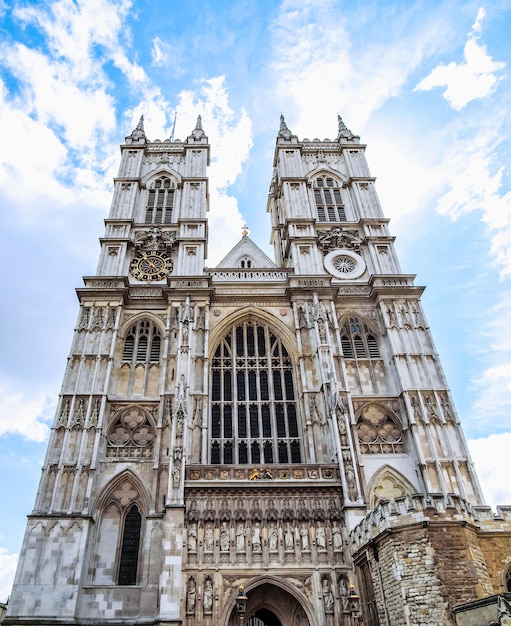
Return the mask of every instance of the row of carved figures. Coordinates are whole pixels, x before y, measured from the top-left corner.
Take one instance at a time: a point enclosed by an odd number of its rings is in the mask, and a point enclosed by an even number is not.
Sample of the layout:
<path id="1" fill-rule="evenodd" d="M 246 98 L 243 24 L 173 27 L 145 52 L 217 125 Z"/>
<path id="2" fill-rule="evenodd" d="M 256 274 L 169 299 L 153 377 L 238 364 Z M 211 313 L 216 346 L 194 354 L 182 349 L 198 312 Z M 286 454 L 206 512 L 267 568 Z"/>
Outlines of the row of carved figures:
<path id="1" fill-rule="evenodd" d="M 294 551 L 298 545 L 302 551 L 311 551 L 311 535 L 318 551 L 326 551 L 328 545 L 327 528 L 321 521 L 312 527 L 306 522 L 296 525 L 289 521 L 282 524 L 280 534 L 278 522 L 272 521 L 263 527 L 259 521 L 247 525 L 244 521 L 240 521 L 234 526 L 230 526 L 225 520 L 219 527 L 217 544 L 221 552 L 229 552 L 232 545 L 237 553 L 245 553 L 249 547 L 254 552 L 261 552 L 265 541 L 270 552 L 277 552 L 279 548 L 279 534 L 281 546 L 283 544 L 286 551 Z M 215 547 L 215 528 L 212 522 L 208 522 L 204 529 L 202 545 L 204 552 L 213 552 Z M 333 521 L 329 529 L 332 544 L 334 551 L 342 551 L 343 545 L 342 531 L 337 521 Z M 187 546 L 188 552 L 193 553 L 197 552 L 199 543 L 197 523 L 193 522 L 188 528 L 187 537 Z"/>

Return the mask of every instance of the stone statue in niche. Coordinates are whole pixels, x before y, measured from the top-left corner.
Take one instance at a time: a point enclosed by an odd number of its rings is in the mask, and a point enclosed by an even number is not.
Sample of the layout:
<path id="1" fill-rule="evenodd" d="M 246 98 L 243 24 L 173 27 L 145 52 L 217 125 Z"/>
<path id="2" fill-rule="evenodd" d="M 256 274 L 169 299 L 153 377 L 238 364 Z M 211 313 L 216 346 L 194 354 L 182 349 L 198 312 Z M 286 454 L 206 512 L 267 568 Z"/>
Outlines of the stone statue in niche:
<path id="1" fill-rule="evenodd" d="M 355 475 L 353 467 L 351 463 L 347 463 L 345 467 L 345 473 L 349 494 L 350 499 L 354 500 L 355 490 Z"/>
<path id="2" fill-rule="evenodd" d="M 189 552 L 197 552 L 197 526 L 194 522 L 188 529 L 187 542 L 187 547 Z"/>
<path id="3" fill-rule="evenodd" d="M 195 580 L 191 577 L 188 582 L 187 588 L 186 603 L 186 610 L 187 614 L 195 614 L 196 600 L 196 585 Z"/>
<path id="4" fill-rule="evenodd" d="M 305 523 L 303 523 L 300 529 L 300 533 L 301 545 L 302 550 L 306 551 L 310 550 L 309 535 L 309 531 Z"/>
<path id="5" fill-rule="evenodd" d="M 290 522 L 288 521 L 286 526 L 285 533 L 285 548 L 287 551 L 295 549 L 294 548 L 294 530 Z"/>
<path id="6" fill-rule="evenodd" d="M 332 590 L 328 579 L 325 577 L 322 582 L 322 594 L 323 602 L 325 613 L 330 614 L 328 613 L 333 613 L 334 605 L 334 598 Z"/>
<path id="7" fill-rule="evenodd" d="M 299 328 L 307 328 L 308 324 L 307 323 L 306 315 L 304 306 L 300 305 L 298 308 L 298 324 Z"/>
<path id="8" fill-rule="evenodd" d="M 274 521 L 270 525 L 268 532 L 269 536 L 269 547 L 270 551 L 277 551 L 278 547 L 278 530 L 276 525 Z"/>
<path id="9" fill-rule="evenodd" d="M 229 529 L 225 520 L 222 524 L 220 532 L 220 549 L 223 553 L 229 551 L 230 538 L 229 537 Z"/>
<path id="10" fill-rule="evenodd" d="M 347 434 L 346 423 L 344 415 L 343 415 L 338 408 L 336 411 L 337 413 L 338 426 L 341 445 L 344 447 L 348 445 Z"/>
<path id="11" fill-rule="evenodd" d="M 236 530 L 236 550 L 241 553 L 245 551 L 245 527 L 243 522 L 238 522 Z"/>
<path id="12" fill-rule="evenodd" d="M 253 528 L 252 529 L 252 547 L 253 551 L 257 552 L 261 551 L 261 530 L 259 522 L 256 522 Z"/>
<path id="13" fill-rule="evenodd" d="M 184 417 L 183 412 L 180 408 L 177 413 L 176 428 L 176 437 L 178 438 L 182 438 L 183 434 L 184 422 Z"/>
<path id="14" fill-rule="evenodd" d="M 211 579 L 207 578 L 205 582 L 204 592 L 203 599 L 203 609 L 204 613 L 209 614 L 212 612 L 213 600 L 213 587 Z"/>
<path id="15" fill-rule="evenodd" d="M 316 543 L 318 550 L 323 551 L 327 550 L 326 549 L 326 536 L 325 529 L 323 525 L 318 525 L 317 529 L 316 530 Z"/>
<path id="16" fill-rule="evenodd" d="M 214 532 L 213 528 L 211 524 L 207 524 L 205 531 L 205 550 L 210 552 L 213 551 L 214 543 Z"/>
<path id="17" fill-rule="evenodd" d="M 334 551 L 339 551 L 343 549 L 343 544 L 341 530 L 338 525 L 337 521 L 334 521 L 332 528 L 332 539 Z"/>

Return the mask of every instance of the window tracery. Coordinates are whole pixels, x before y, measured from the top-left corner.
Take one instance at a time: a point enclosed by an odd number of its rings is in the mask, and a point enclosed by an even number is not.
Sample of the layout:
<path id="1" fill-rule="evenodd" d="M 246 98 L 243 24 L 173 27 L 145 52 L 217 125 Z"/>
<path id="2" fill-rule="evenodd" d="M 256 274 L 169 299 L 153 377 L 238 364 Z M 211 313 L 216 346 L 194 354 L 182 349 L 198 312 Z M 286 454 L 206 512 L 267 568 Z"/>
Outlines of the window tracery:
<path id="1" fill-rule="evenodd" d="M 313 190 L 319 222 L 343 222 L 347 221 L 345 209 L 342 199 L 340 189 L 341 185 L 335 178 L 324 176 L 319 176 L 313 182 Z"/>
<path id="2" fill-rule="evenodd" d="M 391 415 L 381 407 L 374 405 L 369 405 L 363 409 L 357 421 L 356 431 L 360 444 L 360 451 L 363 453 L 401 453 L 405 451 L 403 439 L 403 430 L 401 425 L 396 418 Z"/>
<path id="3" fill-rule="evenodd" d="M 211 439 L 210 458 L 212 464 L 244 464 L 301 463 L 301 454 L 292 362 L 290 356 L 281 341 L 269 327 L 253 321 L 246 321 L 231 328 L 216 348 L 212 361 L 211 384 Z"/>
<path id="4" fill-rule="evenodd" d="M 145 412 L 139 407 L 132 406 L 120 412 L 114 421 L 109 430 L 107 438 L 107 457 L 130 458 L 152 458 L 155 435 L 154 428 Z"/>
<path id="5" fill-rule="evenodd" d="M 170 224 L 172 221 L 172 212 L 174 201 L 175 185 L 168 177 L 162 176 L 154 181 L 148 191 L 147 205 L 145 219 L 145 224 Z"/>

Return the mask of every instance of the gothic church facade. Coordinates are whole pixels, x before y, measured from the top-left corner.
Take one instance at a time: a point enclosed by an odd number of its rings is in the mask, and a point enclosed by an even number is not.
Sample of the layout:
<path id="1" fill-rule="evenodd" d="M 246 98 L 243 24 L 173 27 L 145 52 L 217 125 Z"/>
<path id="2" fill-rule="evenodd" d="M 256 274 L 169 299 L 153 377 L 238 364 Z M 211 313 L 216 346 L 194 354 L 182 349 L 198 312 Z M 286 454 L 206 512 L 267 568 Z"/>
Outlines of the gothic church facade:
<path id="1" fill-rule="evenodd" d="M 339 120 L 336 139 L 298 140 L 281 117 L 268 199 L 274 262 L 246 234 L 216 268 L 206 268 L 208 237 L 208 166 L 210 150 L 200 119 L 186 141 L 148 141 L 141 121 L 121 147 L 121 162 L 95 276 L 87 277 L 78 292 L 80 309 L 35 505 L 28 522 L 6 624 L 228 626 L 243 623 L 253 626 L 422 625 L 455 624 L 454 606 L 509 589 L 511 558 L 511 508 L 500 508 L 496 517 L 485 507 L 452 399 L 434 346 L 413 276 L 402 272 L 359 138 Z"/>

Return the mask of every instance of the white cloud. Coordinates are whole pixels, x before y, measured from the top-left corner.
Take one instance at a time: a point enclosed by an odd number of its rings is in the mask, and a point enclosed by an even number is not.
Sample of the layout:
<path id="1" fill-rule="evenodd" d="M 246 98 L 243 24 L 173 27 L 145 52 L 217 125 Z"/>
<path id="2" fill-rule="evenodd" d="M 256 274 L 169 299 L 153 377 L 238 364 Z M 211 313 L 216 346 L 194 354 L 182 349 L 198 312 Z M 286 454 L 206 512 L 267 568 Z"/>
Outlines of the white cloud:
<path id="1" fill-rule="evenodd" d="M 400 15 L 385 16 L 385 22 L 379 29 L 385 29 L 387 40 L 384 45 L 379 37 L 372 38 L 364 29 L 364 12 L 360 10 L 355 18 L 333 1 L 296 3 L 291 0 L 282 3 L 280 12 L 273 25 L 274 59 L 272 66 L 277 87 L 275 92 L 285 112 L 286 104 L 297 112 L 296 119 L 286 118 L 293 131 L 308 136 L 313 131 L 319 138 L 336 134 L 336 114 L 341 113 L 348 126 L 359 133 L 372 113 L 391 97 L 398 95 L 412 72 L 422 60 L 427 49 L 443 46 L 447 24 L 436 14 L 432 19 L 422 15 L 420 20 L 414 12 L 403 11 Z"/>
<path id="2" fill-rule="evenodd" d="M 511 505 L 511 486 L 508 479 L 510 467 L 509 452 L 511 448 L 511 433 L 492 434 L 485 438 L 468 440 L 468 444 L 486 501 L 494 509 L 499 505 Z"/>
<path id="3" fill-rule="evenodd" d="M 442 97 L 458 112 L 470 102 L 476 99 L 484 98 L 491 94 L 502 78 L 496 74 L 505 67 L 505 63 L 493 61 L 492 57 L 488 55 L 486 46 L 479 44 L 478 40 L 481 34 L 482 22 L 485 14 L 484 10 L 480 8 L 476 21 L 473 26 L 464 48 L 464 63 L 459 64 L 453 61 L 446 65 L 440 64 L 415 86 L 415 91 L 428 91 L 436 87 L 446 87 Z"/>
<path id="4" fill-rule="evenodd" d="M 170 48 L 169 44 L 162 41 L 159 37 L 155 37 L 152 42 L 152 48 L 151 52 L 152 58 L 152 64 L 156 66 L 163 66 L 168 64 Z"/>
<path id="5" fill-rule="evenodd" d="M 0 386 L 0 436 L 7 433 L 18 434 L 33 441 L 40 442 L 44 441 L 48 434 L 48 421 L 53 418 L 54 408 L 50 403 L 46 395 L 41 393 L 29 398 L 20 393 L 13 392 L 11 386 L 3 382 Z"/>
<path id="6" fill-rule="evenodd" d="M 6 602 L 11 592 L 17 564 L 18 556 L 17 554 L 10 554 L 6 548 L 0 546 L 0 602 Z"/>

